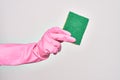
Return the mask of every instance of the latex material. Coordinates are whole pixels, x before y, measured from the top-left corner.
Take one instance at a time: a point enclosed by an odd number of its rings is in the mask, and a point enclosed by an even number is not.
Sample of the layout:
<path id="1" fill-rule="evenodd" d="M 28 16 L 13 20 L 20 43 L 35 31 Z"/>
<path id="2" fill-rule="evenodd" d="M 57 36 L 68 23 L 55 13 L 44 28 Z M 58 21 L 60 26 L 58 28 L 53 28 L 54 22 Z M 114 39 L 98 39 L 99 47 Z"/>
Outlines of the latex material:
<path id="1" fill-rule="evenodd" d="M 66 22 L 63 29 L 69 31 L 72 35 L 75 39 L 76 37 L 76 42 L 74 42 L 75 44 L 80 45 L 82 38 L 88 23 L 89 19 L 85 17 L 84 17 L 72 12 L 69 12 Z"/>
<path id="2" fill-rule="evenodd" d="M 37 62 L 47 59 L 49 56 L 49 55 L 53 53 L 54 54 L 58 53 L 61 49 L 61 42 L 65 42 L 63 41 L 70 42 L 74 42 L 75 40 L 72 36 L 71 38 L 71 34 L 68 32 L 59 28 L 60 27 L 55 27 L 53 28 L 52 28 L 45 32 L 46 33 L 42 36 L 41 41 L 40 39 L 37 43 L 23 44 L 0 44 L 0 65 L 17 65 L 30 63 Z"/>

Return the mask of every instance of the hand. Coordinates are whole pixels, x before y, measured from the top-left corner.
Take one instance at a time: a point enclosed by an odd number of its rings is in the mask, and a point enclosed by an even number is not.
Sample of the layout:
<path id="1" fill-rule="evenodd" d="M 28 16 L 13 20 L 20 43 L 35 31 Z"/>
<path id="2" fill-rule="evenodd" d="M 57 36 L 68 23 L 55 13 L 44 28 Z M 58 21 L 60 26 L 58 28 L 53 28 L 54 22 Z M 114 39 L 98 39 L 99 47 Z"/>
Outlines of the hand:
<path id="1" fill-rule="evenodd" d="M 41 51 L 42 49 L 42 54 L 39 55 L 43 56 L 49 56 L 51 54 L 57 54 L 61 49 L 61 42 L 75 42 L 75 38 L 71 37 L 71 34 L 68 32 L 59 28 L 60 27 L 54 27 L 52 28 L 45 32 L 45 33 L 42 37 L 40 41 L 39 40 L 38 45 L 40 49 Z"/>

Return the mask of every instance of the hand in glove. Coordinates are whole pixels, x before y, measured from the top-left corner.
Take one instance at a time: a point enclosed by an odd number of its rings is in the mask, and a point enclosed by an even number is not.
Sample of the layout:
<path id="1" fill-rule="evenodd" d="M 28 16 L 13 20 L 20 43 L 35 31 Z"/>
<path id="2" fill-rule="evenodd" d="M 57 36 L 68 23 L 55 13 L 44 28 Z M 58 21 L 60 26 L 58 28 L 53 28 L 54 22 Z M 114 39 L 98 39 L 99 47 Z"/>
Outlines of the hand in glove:
<path id="1" fill-rule="evenodd" d="M 75 40 L 76 39 L 70 36 L 72 35 L 68 32 L 59 28 L 60 27 L 56 27 L 49 29 L 43 36 L 39 42 L 38 41 L 38 45 L 40 49 L 43 53 L 41 53 L 42 56 L 51 54 L 54 53 L 52 54 L 57 54 L 61 49 L 61 42 L 74 42 Z"/>
<path id="2" fill-rule="evenodd" d="M 47 59 L 49 56 L 49 55 L 53 53 L 54 54 L 58 53 L 61 49 L 61 42 L 74 42 L 75 40 L 74 38 L 70 36 L 70 33 L 57 27 L 55 27 L 50 29 L 42 36 L 42 37 L 40 41 L 36 43 L 22 44 L 0 44 L 0 65 L 17 65 L 30 63 L 37 62 Z"/>

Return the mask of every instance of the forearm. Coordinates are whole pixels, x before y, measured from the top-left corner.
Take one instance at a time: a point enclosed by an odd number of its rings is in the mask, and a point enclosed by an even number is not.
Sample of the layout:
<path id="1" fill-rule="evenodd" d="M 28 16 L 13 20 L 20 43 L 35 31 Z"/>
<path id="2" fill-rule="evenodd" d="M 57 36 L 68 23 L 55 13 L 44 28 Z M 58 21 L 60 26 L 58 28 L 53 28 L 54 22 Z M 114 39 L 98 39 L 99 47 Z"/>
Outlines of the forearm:
<path id="1" fill-rule="evenodd" d="M 48 58 L 48 56 L 44 56 L 44 58 L 41 54 L 40 56 L 41 52 L 40 54 L 40 49 L 37 44 L 38 43 L 33 43 L 29 44 L 1 44 L 0 47 L 0 65 L 17 65 L 29 63 L 38 62 L 43 60 L 47 58 Z"/>

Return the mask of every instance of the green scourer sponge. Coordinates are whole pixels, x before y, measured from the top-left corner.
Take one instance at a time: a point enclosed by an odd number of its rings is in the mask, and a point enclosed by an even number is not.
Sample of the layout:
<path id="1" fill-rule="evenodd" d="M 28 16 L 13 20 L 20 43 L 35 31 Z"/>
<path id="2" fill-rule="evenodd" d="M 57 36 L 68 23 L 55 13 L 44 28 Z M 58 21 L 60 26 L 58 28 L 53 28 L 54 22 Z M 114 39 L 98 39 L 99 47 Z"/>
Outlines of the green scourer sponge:
<path id="1" fill-rule="evenodd" d="M 80 45 L 82 38 L 88 23 L 89 19 L 85 17 L 84 17 L 72 12 L 69 12 L 66 22 L 63 29 L 66 30 L 70 32 L 72 37 L 74 37 L 76 40 L 76 42 L 74 42 L 75 44 Z"/>

